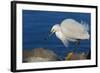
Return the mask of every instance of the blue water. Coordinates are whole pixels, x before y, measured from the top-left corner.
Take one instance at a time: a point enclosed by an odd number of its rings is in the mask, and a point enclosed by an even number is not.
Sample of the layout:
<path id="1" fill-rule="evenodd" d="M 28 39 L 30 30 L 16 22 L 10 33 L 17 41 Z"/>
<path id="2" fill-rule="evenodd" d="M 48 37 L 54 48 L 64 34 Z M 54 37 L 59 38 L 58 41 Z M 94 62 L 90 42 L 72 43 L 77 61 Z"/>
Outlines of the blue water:
<path id="1" fill-rule="evenodd" d="M 50 33 L 50 31 L 53 25 L 58 24 L 60 24 L 64 19 L 69 18 L 75 19 L 75 20 L 79 22 L 83 21 L 87 23 L 90 27 L 91 23 L 90 24 L 91 20 L 90 22 L 91 16 L 91 14 L 89 13 L 84 13 L 68 12 L 59 12 L 47 11 L 43 11 L 27 10 L 23 10 L 22 14 L 23 12 L 23 50 L 30 50 L 36 48 L 46 48 L 54 51 L 59 57 L 64 58 L 68 52 L 73 51 L 71 50 L 75 49 L 75 43 L 71 42 L 69 42 L 69 44 L 67 48 L 63 45 L 61 41 L 54 35 L 50 38 L 49 37 L 46 41 L 45 39 Z M 90 46 L 90 40 L 82 40 L 81 42 L 80 40 L 80 45 L 78 49 L 77 48 L 77 52 L 83 52 L 87 53 L 89 52 L 91 47 Z M 89 32 L 90 34 L 90 31 Z"/>

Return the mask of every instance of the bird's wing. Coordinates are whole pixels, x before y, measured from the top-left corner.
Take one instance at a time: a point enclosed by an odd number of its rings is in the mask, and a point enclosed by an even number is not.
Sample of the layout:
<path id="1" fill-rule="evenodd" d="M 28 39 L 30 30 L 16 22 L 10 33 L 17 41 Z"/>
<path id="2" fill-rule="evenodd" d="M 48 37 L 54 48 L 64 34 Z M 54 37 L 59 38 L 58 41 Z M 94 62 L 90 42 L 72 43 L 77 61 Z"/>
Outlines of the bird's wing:
<path id="1" fill-rule="evenodd" d="M 84 31 L 85 29 L 85 27 L 81 24 L 73 19 L 66 19 L 62 21 L 61 25 L 61 29 L 65 36 L 68 37 L 78 39 L 80 39 L 82 36 L 86 31 Z"/>

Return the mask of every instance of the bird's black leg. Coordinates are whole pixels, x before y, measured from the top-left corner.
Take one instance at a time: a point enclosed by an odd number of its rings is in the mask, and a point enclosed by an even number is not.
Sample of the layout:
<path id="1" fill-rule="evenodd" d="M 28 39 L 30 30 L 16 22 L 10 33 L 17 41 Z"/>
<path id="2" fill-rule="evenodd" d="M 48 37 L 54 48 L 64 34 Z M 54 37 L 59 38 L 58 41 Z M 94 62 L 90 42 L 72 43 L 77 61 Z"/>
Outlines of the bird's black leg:
<path id="1" fill-rule="evenodd" d="M 78 48 L 80 44 L 80 39 L 77 39 L 76 46 Z"/>
<path id="2" fill-rule="evenodd" d="M 74 52 L 78 49 L 76 48 L 79 48 L 80 43 L 80 39 L 77 39 L 76 44 L 76 46 L 73 52 Z"/>

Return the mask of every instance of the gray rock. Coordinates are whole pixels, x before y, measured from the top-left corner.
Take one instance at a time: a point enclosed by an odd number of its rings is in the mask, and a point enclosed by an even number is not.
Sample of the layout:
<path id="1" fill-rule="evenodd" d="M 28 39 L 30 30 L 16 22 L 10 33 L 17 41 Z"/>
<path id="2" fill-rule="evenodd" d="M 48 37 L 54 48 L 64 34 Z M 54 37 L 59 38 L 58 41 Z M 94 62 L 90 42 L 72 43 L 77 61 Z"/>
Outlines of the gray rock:
<path id="1" fill-rule="evenodd" d="M 23 54 L 23 62 L 40 62 L 51 61 L 55 61 L 59 60 L 57 55 L 52 51 L 47 49 L 41 48 L 36 48 L 34 49 L 30 50 L 32 51 L 24 51 Z"/>

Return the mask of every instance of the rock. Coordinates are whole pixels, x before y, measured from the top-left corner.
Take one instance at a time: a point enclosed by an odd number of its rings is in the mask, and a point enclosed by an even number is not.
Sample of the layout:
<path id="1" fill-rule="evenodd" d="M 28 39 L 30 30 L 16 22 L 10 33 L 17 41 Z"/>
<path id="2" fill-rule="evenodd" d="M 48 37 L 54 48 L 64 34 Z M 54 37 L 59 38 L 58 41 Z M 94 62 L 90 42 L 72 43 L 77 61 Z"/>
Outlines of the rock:
<path id="1" fill-rule="evenodd" d="M 56 54 L 52 51 L 47 49 L 41 48 L 36 48 L 34 49 L 30 50 L 32 51 L 24 51 L 23 56 L 23 62 L 40 62 L 51 61 L 55 61 L 59 60 Z"/>

